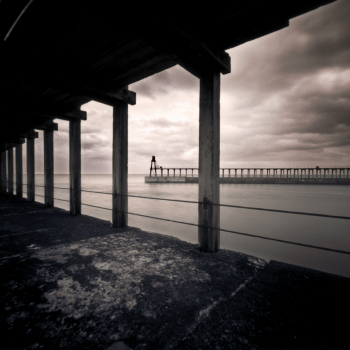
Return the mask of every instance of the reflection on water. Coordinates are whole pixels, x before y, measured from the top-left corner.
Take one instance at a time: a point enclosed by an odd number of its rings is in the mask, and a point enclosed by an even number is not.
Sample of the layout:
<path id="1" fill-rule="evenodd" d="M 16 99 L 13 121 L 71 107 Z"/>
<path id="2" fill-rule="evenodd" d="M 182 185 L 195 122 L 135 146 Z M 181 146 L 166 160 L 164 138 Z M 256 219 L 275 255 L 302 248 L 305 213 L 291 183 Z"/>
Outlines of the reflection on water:
<path id="1" fill-rule="evenodd" d="M 221 207 L 221 228 L 248 233 L 336 249 L 350 251 L 350 220 L 334 219 L 240 209 Z M 350 186 L 243 184 L 220 184 L 221 203 L 267 208 L 345 216 L 349 216 L 350 200 Z M 221 237 L 221 248 L 233 250 L 270 260 L 276 260 L 350 277 L 350 255 L 329 252 L 222 232 Z M 129 197 L 129 212 L 165 218 L 197 224 L 197 205 L 175 202 L 156 201 Z M 175 199 L 198 200 L 198 184 L 144 184 L 144 175 L 129 175 L 129 194 Z M 139 227 L 144 230 L 173 236 L 197 244 L 197 227 L 138 217 L 129 215 L 129 226 Z M 82 175 L 82 189 L 111 192 L 112 186 L 112 175 Z M 111 209 L 111 196 L 82 192 L 82 202 Z M 83 206 L 82 213 L 111 221 L 110 211 Z M 69 180 L 68 175 L 55 175 L 55 187 L 68 187 Z M 69 193 L 65 190 L 55 190 L 55 198 L 69 199 Z M 68 210 L 69 203 L 55 200 L 55 206 Z M 36 175 L 36 183 L 43 186 L 43 175 Z M 37 187 L 37 193 L 43 195 L 43 188 Z M 43 202 L 42 197 L 37 197 L 36 201 Z"/>

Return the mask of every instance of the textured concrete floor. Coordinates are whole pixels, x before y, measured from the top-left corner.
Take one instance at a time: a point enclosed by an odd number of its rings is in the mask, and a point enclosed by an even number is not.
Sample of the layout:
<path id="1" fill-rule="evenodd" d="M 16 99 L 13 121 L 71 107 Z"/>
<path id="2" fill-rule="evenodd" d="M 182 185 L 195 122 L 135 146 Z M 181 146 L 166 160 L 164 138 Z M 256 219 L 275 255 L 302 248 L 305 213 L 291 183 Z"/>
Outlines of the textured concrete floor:
<path id="1" fill-rule="evenodd" d="M 48 209 L 37 203 L 2 195 L 0 199 L 0 262 L 1 282 L 0 297 L 1 311 L 0 324 L 5 333 L 1 340 L 6 349 L 236 349 L 323 349 L 336 348 L 345 338 L 348 325 L 341 317 L 349 315 L 350 280 L 340 277 L 277 262 L 267 262 L 257 258 L 224 249 L 214 254 L 201 253 L 197 246 L 169 236 L 146 232 L 133 228 L 120 230 L 112 228 L 109 222 L 82 215 L 74 217 L 59 208 Z"/>

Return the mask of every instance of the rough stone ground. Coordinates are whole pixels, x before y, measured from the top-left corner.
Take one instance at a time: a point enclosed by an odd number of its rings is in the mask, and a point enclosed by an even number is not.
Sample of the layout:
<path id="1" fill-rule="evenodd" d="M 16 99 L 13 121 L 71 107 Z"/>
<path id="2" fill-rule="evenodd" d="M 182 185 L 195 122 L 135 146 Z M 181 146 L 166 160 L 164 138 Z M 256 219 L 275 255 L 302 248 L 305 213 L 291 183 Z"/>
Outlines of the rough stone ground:
<path id="1" fill-rule="evenodd" d="M 263 260 L 236 252 L 224 250 L 214 254 L 200 252 L 197 246 L 169 236 L 146 232 L 135 228 L 113 229 L 110 222 L 82 215 L 75 217 L 58 208 L 49 209 L 38 203 L 32 203 L 6 195 L 0 195 L 0 270 L 1 276 L 0 299 L 1 308 L 0 325 L 3 332 L 1 343 L 3 349 L 255 349 L 341 349 L 348 330 L 350 279 L 276 262 L 267 263 Z"/>

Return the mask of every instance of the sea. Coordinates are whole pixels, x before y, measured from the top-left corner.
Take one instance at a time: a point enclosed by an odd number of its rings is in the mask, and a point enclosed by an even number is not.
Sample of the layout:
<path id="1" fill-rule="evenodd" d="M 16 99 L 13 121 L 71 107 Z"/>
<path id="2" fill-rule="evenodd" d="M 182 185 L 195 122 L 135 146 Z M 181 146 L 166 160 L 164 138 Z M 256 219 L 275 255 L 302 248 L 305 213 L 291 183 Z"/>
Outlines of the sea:
<path id="1" fill-rule="evenodd" d="M 220 225 L 222 229 L 284 240 L 350 252 L 350 220 L 320 217 L 233 208 L 221 207 L 220 216 Z M 220 202 L 224 204 L 342 216 L 350 216 L 350 186 L 336 185 L 247 184 L 220 184 Z M 221 232 L 220 243 L 221 249 L 231 250 L 259 257 L 268 261 L 275 260 L 343 276 L 350 277 L 350 254 L 332 252 L 230 233 Z M 129 197 L 129 212 L 178 221 L 197 224 L 198 212 L 198 204 L 162 201 Z M 143 178 L 147 175 L 128 175 L 128 190 L 130 195 L 194 201 L 198 201 L 198 184 L 146 183 Z M 187 242 L 198 244 L 198 227 L 130 215 L 128 225 L 147 231 L 176 237 Z M 82 190 L 112 193 L 112 175 L 82 175 Z M 54 186 L 65 189 L 55 189 L 55 206 L 69 211 L 69 202 L 57 200 L 69 200 L 69 191 L 64 188 L 69 188 L 69 175 L 54 175 Z M 82 192 L 82 203 L 112 209 L 112 196 L 108 194 L 101 194 Z M 105 220 L 111 221 L 111 211 L 82 205 L 82 214 Z M 43 203 L 44 188 L 36 187 L 36 201 Z M 36 175 L 36 185 L 43 186 L 45 181 L 43 175 Z"/>

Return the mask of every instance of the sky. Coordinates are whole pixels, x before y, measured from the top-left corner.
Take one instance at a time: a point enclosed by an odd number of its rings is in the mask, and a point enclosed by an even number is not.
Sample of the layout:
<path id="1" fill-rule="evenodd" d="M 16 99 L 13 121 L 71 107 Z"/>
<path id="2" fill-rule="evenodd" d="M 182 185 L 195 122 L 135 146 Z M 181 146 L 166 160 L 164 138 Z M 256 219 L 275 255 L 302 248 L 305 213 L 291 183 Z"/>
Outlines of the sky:
<path id="1" fill-rule="evenodd" d="M 331 4 L 290 20 L 289 27 L 228 50 L 231 57 L 232 73 L 221 76 L 221 122 L 220 168 L 259 167 L 305 167 L 350 166 L 350 0 L 339 0 Z M 129 107 L 129 174 L 148 174 L 152 155 L 156 156 L 157 164 L 164 167 L 198 167 L 199 107 L 199 80 L 178 65 L 129 86 L 137 95 L 137 104 Z M 81 107 L 87 112 L 87 121 L 82 121 L 82 174 L 112 174 L 112 108 L 93 101 Z M 60 126 L 54 137 L 55 157 L 55 174 L 69 174 L 69 144 L 68 121 L 54 120 Z M 43 135 L 41 131 L 36 142 L 36 173 L 43 173 Z"/>

